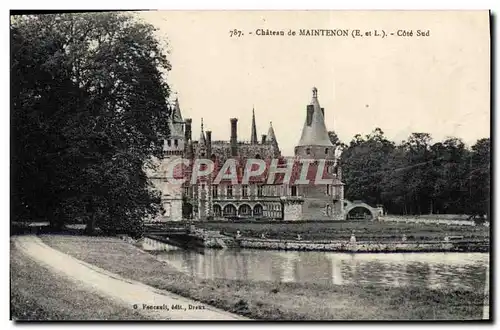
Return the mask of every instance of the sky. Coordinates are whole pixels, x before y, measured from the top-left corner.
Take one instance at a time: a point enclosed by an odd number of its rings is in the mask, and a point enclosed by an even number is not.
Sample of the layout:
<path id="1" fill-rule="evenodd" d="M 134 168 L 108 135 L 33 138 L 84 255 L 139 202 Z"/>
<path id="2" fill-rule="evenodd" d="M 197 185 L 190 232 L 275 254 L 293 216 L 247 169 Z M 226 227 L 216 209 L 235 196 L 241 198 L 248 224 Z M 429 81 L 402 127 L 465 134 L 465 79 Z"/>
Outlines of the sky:
<path id="1" fill-rule="evenodd" d="M 283 155 L 293 155 L 293 149 L 299 141 L 313 87 L 318 89 L 319 102 L 325 109 L 325 121 L 328 130 L 334 130 L 343 142 L 347 143 L 357 134 L 369 134 L 375 127 L 380 127 L 388 138 L 397 142 L 405 139 L 413 132 L 428 132 L 436 142 L 451 136 L 460 137 L 470 147 L 477 139 L 490 136 L 490 56 L 489 15 L 486 11 L 248 11 L 151 11 L 136 14 L 158 28 L 157 34 L 168 53 L 172 68 L 167 77 L 170 87 L 178 97 L 183 117 L 193 119 L 193 138 L 199 138 L 202 117 L 205 130 L 212 130 L 212 140 L 230 140 L 230 118 L 238 117 L 238 140 L 250 140 L 252 108 L 256 109 L 257 135 L 266 134 L 271 121 Z M 255 34 L 258 29 L 299 33 L 299 29 L 347 29 L 350 37 L 308 36 L 260 36 Z M 357 29 L 361 32 L 395 33 L 395 36 L 352 38 L 352 31 Z M 413 31 L 413 36 L 397 37 L 397 30 Z M 231 38 L 229 30 L 241 30 L 244 35 Z M 417 30 L 429 31 L 429 37 L 416 37 Z"/>

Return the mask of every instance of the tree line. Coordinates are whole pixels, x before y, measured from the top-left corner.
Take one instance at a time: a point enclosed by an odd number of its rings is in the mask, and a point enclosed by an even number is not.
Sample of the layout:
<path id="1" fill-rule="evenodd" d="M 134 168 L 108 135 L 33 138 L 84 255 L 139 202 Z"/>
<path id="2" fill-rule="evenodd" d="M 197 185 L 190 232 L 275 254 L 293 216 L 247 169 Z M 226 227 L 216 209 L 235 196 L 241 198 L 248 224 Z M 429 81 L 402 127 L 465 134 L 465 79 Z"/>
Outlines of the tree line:
<path id="1" fill-rule="evenodd" d="M 490 138 L 479 139 L 469 149 L 461 139 L 453 137 L 440 142 L 433 142 L 429 133 L 412 133 L 407 140 L 398 144 L 387 139 L 380 128 L 376 128 L 373 132 L 367 135 L 356 135 L 348 145 L 342 143 L 333 131 L 329 133 L 332 143 L 343 147 L 341 161 L 345 186 L 345 198 L 349 200 L 362 200 L 372 205 L 382 205 L 389 214 L 408 215 L 437 214 L 463 214 L 489 218 L 490 210 Z"/>
<path id="2" fill-rule="evenodd" d="M 57 229 L 67 223 L 86 222 L 88 232 L 92 233 L 97 226 L 108 233 L 123 231 L 136 233 L 141 231 L 142 219 L 156 214 L 161 207 L 159 194 L 152 191 L 144 169 L 152 165 L 150 159 L 162 156 L 163 142 L 169 133 L 166 122 L 170 112 L 167 103 L 170 91 L 164 77 L 170 66 L 159 40 L 154 35 L 155 28 L 138 20 L 129 14 L 109 13 L 82 13 L 78 14 L 48 14 L 11 17 L 11 221 L 48 221 Z"/>

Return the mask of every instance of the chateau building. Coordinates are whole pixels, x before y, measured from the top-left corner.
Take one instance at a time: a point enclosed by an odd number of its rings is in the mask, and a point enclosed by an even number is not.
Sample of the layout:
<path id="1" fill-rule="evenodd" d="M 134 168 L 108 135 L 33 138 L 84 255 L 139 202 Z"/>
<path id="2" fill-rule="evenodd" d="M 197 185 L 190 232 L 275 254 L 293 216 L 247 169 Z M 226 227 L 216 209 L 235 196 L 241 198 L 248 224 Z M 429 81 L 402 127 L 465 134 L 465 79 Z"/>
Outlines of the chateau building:
<path id="1" fill-rule="evenodd" d="M 155 221 L 179 221 L 186 219 L 205 221 L 217 220 L 258 219 L 293 221 L 298 220 L 344 220 L 344 210 L 342 174 L 337 150 L 330 140 L 324 119 L 324 108 L 320 107 L 317 88 L 313 88 L 312 100 L 306 108 L 305 119 L 301 137 L 295 149 L 295 155 L 286 157 L 282 154 L 271 122 L 267 134 L 263 134 L 258 141 L 254 110 L 252 116 L 250 142 L 238 141 L 238 118 L 230 118 L 231 132 L 230 141 L 212 140 L 212 131 L 204 131 L 202 119 L 200 137 L 196 142 L 192 137 L 192 119 L 183 119 L 178 99 L 175 101 L 173 113 L 169 120 L 170 138 L 164 144 L 165 156 L 157 170 L 149 176 L 155 188 L 161 191 L 164 211 Z M 167 168 L 170 162 L 185 159 L 193 162 L 197 159 L 211 159 L 215 165 L 215 173 L 190 184 L 191 168 L 184 167 L 180 176 L 188 178 L 183 184 L 175 184 L 168 181 Z M 293 165 L 291 180 L 284 180 L 285 174 L 277 174 L 270 184 L 265 177 L 251 178 L 247 184 L 241 184 L 241 178 L 247 159 L 261 159 L 267 164 L 266 174 L 273 159 L 279 159 L 278 168 Z M 214 177 L 228 159 L 233 159 L 237 162 L 238 183 L 234 184 L 229 180 L 223 180 L 215 184 Z M 310 184 L 297 184 L 303 165 L 299 160 L 310 159 L 309 170 L 303 169 Z M 318 169 L 323 173 L 322 179 L 330 179 L 330 184 L 318 184 L 315 180 Z M 325 166 L 321 169 L 321 163 L 317 160 L 322 160 Z"/>

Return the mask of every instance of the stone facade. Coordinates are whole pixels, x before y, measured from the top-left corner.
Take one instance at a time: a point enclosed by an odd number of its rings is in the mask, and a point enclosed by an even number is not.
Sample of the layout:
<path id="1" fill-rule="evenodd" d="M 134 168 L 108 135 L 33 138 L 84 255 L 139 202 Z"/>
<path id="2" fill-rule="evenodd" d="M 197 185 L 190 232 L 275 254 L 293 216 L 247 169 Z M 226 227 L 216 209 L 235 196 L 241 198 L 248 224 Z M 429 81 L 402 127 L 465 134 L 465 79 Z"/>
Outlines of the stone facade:
<path id="1" fill-rule="evenodd" d="M 191 131 L 192 119 L 182 119 L 179 102 L 176 100 L 169 126 L 171 131 L 171 138 L 165 142 L 165 158 L 160 161 L 159 171 L 149 174 L 154 187 L 162 192 L 162 201 L 165 212 L 154 221 L 180 221 L 184 219 L 203 220 L 222 220 L 251 219 L 280 220 L 343 220 L 343 184 L 341 180 L 341 170 L 338 160 L 339 156 L 329 139 L 324 120 L 324 109 L 319 106 L 316 89 L 313 89 L 313 97 L 311 102 L 306 108 L 306 118 L 301 139 L 295 150 L 295 157 L 282 157 L 273 127 L 271 122 L 267 133 L 258 140 L 254 111 L 252 119 L 251 137 L 249 142 L 238 141 L 238 118 L 230 118 L 231 134 L 229 141 L 212 140 L 212 131 L 204 131 L 202 121 L 200 139 L 193 141 Z M 284 184 L 278 177 L 271 185 L 264 181 L 254 180 L 245 185 L 222 181 L 215 186 L 213 176 L 193 184 L 176 185 L 168 182 L 166 170 L 168 163 L 179 158 L 187 159 L 191 161 L 208 158 L 215 162 L 216 173 L 229 158 L 237 160 L 239 164 L 244 164 L 247 159 L 261 159 L 269 163 L 273 158 L 285 162 L 289 161 L 297 163 L 298 159 L 309 159 L 317 161 L 309 166 L 317 169 L 318 160 L 325 160 L 324 178 L 333 179 L 333 184 L 323 185 L 314 184 L 314 177 L 309 185 L 293 184 Z M 184 169 L 182 175 L 190 179 L 190 169 Z"/>

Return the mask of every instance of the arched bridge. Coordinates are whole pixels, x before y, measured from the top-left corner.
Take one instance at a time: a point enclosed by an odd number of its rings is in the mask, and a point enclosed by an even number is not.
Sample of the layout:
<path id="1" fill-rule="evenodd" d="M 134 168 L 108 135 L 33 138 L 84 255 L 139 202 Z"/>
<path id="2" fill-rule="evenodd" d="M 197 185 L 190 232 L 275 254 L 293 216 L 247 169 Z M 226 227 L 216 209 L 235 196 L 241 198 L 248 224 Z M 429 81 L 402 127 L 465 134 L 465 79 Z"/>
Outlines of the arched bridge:
<path id="1" fill-rule="evenodd" d="M 381 207 L 377 207 L 375 208 L 362 201 L 357 201 L 359 200 L 354 201 L 344 200 L 344 216 L 346 220 L 347 220 L 349 213 L 356 208 L 361 208 L 367 211 L 371 214 L 372 220 L 376 220 L 379 216 L 383 215 L 382 213 L 383 211 Z"/>

